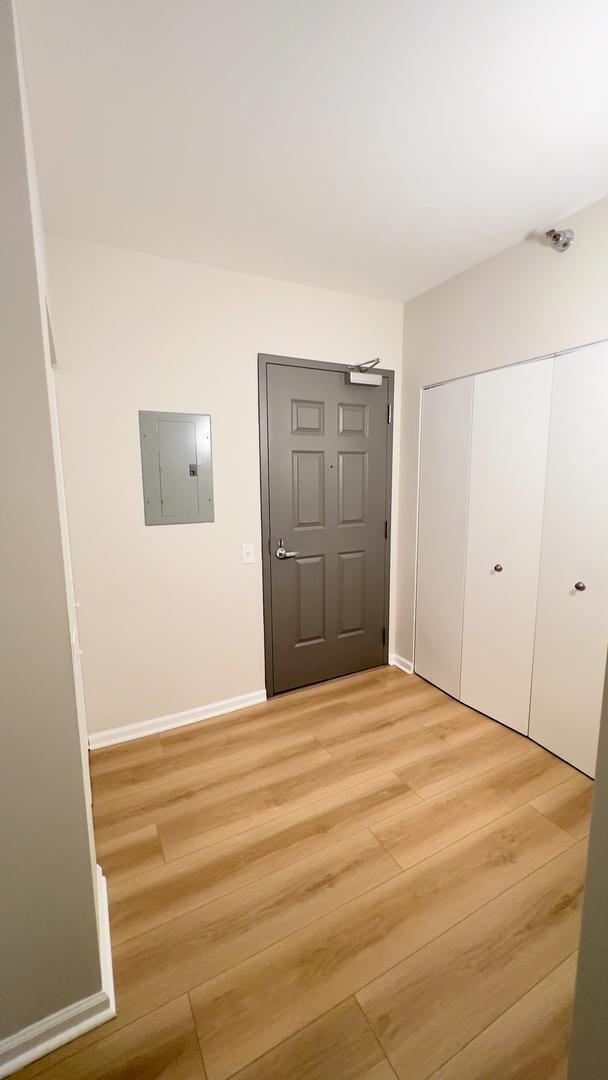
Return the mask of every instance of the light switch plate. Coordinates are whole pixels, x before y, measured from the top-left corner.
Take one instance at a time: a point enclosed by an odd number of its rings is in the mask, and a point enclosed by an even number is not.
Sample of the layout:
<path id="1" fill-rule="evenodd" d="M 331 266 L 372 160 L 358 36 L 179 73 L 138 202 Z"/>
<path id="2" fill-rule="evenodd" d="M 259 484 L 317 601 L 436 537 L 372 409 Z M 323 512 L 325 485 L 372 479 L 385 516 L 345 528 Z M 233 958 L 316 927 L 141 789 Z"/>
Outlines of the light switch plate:
<path id="1" fill-rule="evenodd" d="M 241 560 L 243 564 L 250 564 L 254 563 L 255 559 L 254 554 L 254 544 L 250 543 L 243 543 L 241 550 Z"/>

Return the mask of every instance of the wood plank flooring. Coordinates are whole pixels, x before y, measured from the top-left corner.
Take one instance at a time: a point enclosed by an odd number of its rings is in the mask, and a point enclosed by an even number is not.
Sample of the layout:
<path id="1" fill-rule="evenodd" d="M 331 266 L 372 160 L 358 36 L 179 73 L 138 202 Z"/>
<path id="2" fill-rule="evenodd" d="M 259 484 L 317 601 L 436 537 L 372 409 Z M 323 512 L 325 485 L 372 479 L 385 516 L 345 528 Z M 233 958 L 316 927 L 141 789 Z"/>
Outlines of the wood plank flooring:
<path id="1" fill-rule="evenodd" d="M 565 1080 L 592 782 L 528 740 L 463 706 L 416 677 L 385 667 L 273 699 L 260 706 L 91 754 L 97 856 L 108 878 L 118 1016 L 23 1070 L 20 1076 L 73 1080 L 520 1080 Z"/>

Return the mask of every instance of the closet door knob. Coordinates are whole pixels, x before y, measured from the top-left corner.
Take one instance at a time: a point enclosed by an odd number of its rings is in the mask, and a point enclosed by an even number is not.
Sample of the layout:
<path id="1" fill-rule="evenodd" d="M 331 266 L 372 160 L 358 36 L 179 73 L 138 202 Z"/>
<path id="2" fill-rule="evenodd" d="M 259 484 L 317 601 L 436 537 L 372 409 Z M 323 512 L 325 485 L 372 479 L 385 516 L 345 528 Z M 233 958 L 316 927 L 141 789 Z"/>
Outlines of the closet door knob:
<path id="1" fill-rule="evenodd" d="M 494 567 L 494 571 L 498 573 L 502 572 L 503 571 L 503 567 L 501 564 L 497 563 Z"/>
<path id="2" fill-rule="evenodd" d="M 577 581 L 574 586 L 575 590 L 579 591 L 580 592 L 585 591 L 586 587 L 585 583 L 581 581 Z"/>

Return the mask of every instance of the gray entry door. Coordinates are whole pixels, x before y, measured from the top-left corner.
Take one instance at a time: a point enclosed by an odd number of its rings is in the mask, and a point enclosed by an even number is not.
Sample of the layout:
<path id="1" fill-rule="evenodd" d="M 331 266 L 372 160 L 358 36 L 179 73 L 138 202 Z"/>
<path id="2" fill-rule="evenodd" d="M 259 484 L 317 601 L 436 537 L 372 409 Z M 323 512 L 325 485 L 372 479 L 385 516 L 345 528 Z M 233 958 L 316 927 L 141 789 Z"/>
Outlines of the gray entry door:
<path id="1" fill-rule="evenodd" d="M 268 475 L 270 616 L 272 639 L 272 690 L 278 692 L 384 664 L 385 660 L 385 614 L 388 567 L 387 480 L 389 379 L 384 377 L 381 386 L 349 385 L 344 371 L 268 363 L 267 370 Z"/>

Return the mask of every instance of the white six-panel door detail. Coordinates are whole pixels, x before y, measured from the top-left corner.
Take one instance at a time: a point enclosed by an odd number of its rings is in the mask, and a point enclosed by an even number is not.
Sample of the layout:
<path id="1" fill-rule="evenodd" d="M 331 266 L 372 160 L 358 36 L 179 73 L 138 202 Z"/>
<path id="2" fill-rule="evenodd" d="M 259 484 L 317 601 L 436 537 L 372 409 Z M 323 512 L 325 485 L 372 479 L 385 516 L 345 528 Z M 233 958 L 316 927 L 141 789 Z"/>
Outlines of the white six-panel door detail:
<path id="1" fill-rule="evenodd" d="M 540 577 L 538 612 L 529 734 L 535 740 L 590 775 L 594 775 L 608 637 L 608 344 L 604 343 L 558 357 L 555 362 Z"/>
<path id="2" fill-rule="evenodd" d="M 467 704 L 524 734 L 528 729 L 549 419 L 553 361 L 549 359 L 474 376 L 474 389 L 460 698 Z"/>

